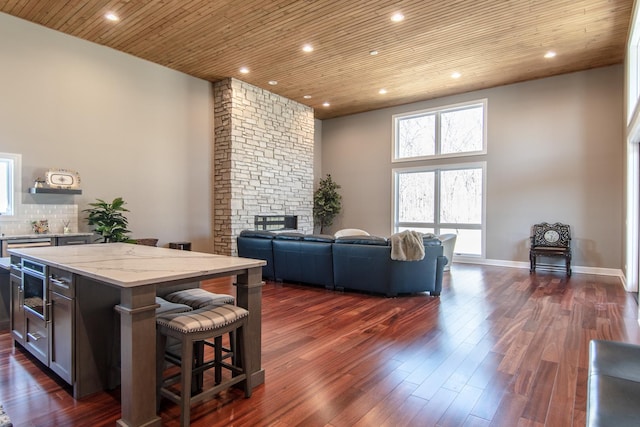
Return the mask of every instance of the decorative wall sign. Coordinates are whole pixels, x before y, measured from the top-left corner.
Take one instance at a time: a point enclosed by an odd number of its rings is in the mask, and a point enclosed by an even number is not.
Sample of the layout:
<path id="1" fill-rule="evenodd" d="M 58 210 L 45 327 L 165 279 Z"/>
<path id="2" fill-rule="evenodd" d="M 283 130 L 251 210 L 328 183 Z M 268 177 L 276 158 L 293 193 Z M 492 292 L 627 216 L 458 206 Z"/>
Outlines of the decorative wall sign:
<path id="1" fill-rule="evenodd" d="M 70 170 L 62 169 L 49 169 L 45 175 L 45 179 L 46 183 L 49 187 L 63 189 L 74 189 L 79 188 L 80 182 L 80 177 L 78 172 Z"/>

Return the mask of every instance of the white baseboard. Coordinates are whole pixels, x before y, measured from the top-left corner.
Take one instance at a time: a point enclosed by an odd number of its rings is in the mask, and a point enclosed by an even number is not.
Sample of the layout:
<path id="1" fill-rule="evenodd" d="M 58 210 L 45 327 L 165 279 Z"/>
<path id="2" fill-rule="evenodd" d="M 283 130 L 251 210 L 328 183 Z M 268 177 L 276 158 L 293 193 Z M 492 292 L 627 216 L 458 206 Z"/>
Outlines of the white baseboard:
<path id="1" fill-rule="evenodd" d="M 453 263 L 461 263 L 485 265 L 505 267 L 529 269 L 530 266 L 529 262 L 522 262 L 503 260 L 487 259 L 483 259 L 467 257 L 455 257 Z M 622 269 L 602 268 L 579 266 L 572 266 L 572 273 L 579 273 L 599 275 L 612 276 L 620 278 L 626 289 L 626 281 Z"/>

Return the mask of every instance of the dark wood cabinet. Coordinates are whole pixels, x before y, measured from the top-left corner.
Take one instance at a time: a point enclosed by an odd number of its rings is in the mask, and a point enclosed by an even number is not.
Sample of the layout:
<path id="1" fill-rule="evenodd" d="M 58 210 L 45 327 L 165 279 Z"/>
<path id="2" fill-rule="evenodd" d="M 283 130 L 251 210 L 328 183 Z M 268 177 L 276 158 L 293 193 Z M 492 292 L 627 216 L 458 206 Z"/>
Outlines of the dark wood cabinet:
<path id="1" fill-rule="evenodd" d="M 72 273 L 50 266 L 47 276 L 47 300 L 45 310 L 45 319 L 39 317 L 33 313 L 24 309 L 24 294 L 20 266 L 21 259 L 12 255 L 11 260 L 10 284 L 11 296 L 10 317 L 11 333 L 15 342 L 21 345 L 39 360 L 69 384 L 73 384 L 74 379 L 75 353 L 74 331 L 75 325 L 75 281 Z"/>
<path id="2" fill-rule="evenodd" d="M 16 272 L 12 267 L 10 277 L 10 320 L 11 334 L 14 340 L 21 345 L 24 345 L 25 327 L 25 317 L 23 303 L 22 280 L 20 276 L 16 275 Z"/>
<path id="3" fill-rule="evenodd" d="M 75 344 L 74 340 L 75 316 L 75 286 L 74 275 L 70 272 L 53 267 L 49 267 L 49 302 L 50 306 L 49 317 L 50 322 L 49 335 L 49 367 L 69 384 L 73 384 L 74 376 Z"/>
<path id="4" fill-rule="evenodd" d="M 27 311 L 25 311 L 24 319 L 26 332 L 24 336 L 24 342 L 23 346 L 33 355 L 44 364 L 48 365 L 49 354 L 48 325 L 46 321 Z"/>
<path id="5" fill-rule="evenodd" d="M 70 236 L 56 237 L 55 244 L 56 246 L 77 245 L 83 244 L 87 244 L 91 243 L 91 236 L 81 235 L 83 236 Z"/>
<path id="6" fill-rule="evenodd" d="M 49 366 L 52 370 L 69 384 L 73 384 L 74 348 L 74 333 L 73 329 L 74 321 L 74 303 L 73 299 L 51 291 L 50 295 L 51 311 L 50 315 L 51 319 L 50 327 L 49 348 Z"/>

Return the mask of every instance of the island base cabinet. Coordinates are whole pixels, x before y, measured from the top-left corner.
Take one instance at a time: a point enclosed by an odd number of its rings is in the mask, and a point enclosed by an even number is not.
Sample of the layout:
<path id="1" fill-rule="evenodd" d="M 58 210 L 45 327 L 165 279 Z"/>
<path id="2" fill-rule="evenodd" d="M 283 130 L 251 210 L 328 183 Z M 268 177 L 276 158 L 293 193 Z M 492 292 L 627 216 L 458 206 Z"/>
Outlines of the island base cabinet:
<path id="1" fill-rule="evenodd" d="M 69 384 L 73 384 L 74 377 L 73 373 L 74 361 L 74 333 L 73 329 L 74 319 L 74 302 L 71 298 L 52 292 L 51 291 L 50 296 L 51 307 L 50 316 L 51 321 L 50 325 L 49 348 L 49 368 Z"/>
<path id="2" fill-rule="evenodd" d="M 24 345 L 25 331 L 25 315 L 23 305 L 23 300 L 22 281 L 21 277 L 17 276 L 12 268 L 10 276 L 10 321 L 11 335 L 15 342 L 21 345 Z"/>
<path id="3" fill-rule="evenodd" d="M 75 358 L 74 398 L 80 398 L 96 392 L 116 388 L 119 384 L 120 362 L 119 323 L 117 314 L 114 308 L 120 301 L 119 290 L 81 276 L 75 276 L 75 322 L 74 326 L 75 346 Z"/>
<path id="4" fill-rule="evenodd" d="M 48 323 L 44 320 L 27 312 L 24 318 L 26 323 L 26 332 L 24 340 L 24 347 L 39 360 L 46 365 L 48 365 L 49 346 L 48 341 Z"/>

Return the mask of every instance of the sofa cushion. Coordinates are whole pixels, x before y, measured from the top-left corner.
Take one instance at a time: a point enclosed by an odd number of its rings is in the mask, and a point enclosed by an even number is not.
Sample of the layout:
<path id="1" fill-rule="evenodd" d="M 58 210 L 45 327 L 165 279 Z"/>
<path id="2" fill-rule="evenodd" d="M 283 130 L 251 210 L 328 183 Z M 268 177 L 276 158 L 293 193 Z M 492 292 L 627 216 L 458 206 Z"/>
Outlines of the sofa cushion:
<path id="1" fill-rule="evenodd" d="M 276 279 L 291 282 L 299 282 L 325 286 L 327 289 L 333 289 L 334 285 L 333 260 L 332 254 L 333 242 L 328 242 L 305 240 L 301 239 L 297 240 L 292 235 L 293 239 L 287 239 L 277 238 L 273 240 L 274 270 L 276 275 Z"/>
<path id="2" fill-rule="evenodd" d="M 283 233 L 277 233 L 275 237 L 275 239 L 282 240 L 303 240 L 306 234 L 294 232 L 285 232 Z"/>
<path id="3" fill-rule="evenodd" d="M 604 375 L 621 378 L 640 383 L 640 346 L 633 344 L 621 342 L 601 340 L 592 340 L 590 344 L 590 358 L 589 375 Z"/>
<path id="4" fill-rule="evenodd" d="M 276 234 L 272 232 L 268 231 L 260 230 L 242 230 L 239 236 L 246 237 L 261 238 L 272 239 L 274 238 Z"/>
<path id="5" fill-rule="evenodd" d="M 305 235 L 303 239 L 305 241 L 319 242 L 326 243 L 333 243 L 335 239 L 332 235 L 320 234 L 313 234 L 309 235 Z"/>
<path id="6" fill-rule="evenodd" d="M 386 246 L 390 245 L 386 239 L 381 237 L 375 236 L 346 236 L 335 239 L 335 243 L 344 244 L 360 244 L 365 245 Z"/>
<path id="7" fill-rule="evenodd" d="M 640 392 L 640 346 L 628 343 L 600 340 L 592 340 L 590 344 L 589 357 L 587 413 L 587 420 L 586 424 L 588 427 L 623 426 L 637 426 L 640 415 L 640 407 L 637 403 L 637 397 Z"/>

